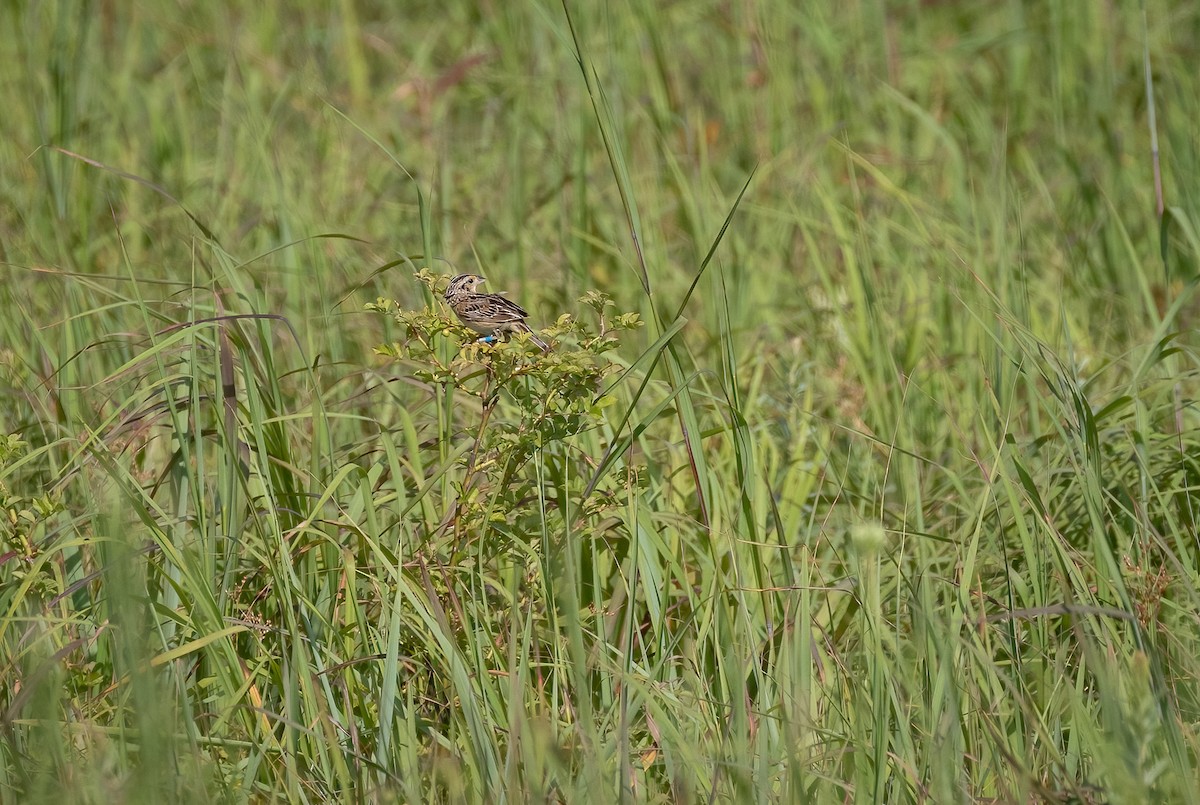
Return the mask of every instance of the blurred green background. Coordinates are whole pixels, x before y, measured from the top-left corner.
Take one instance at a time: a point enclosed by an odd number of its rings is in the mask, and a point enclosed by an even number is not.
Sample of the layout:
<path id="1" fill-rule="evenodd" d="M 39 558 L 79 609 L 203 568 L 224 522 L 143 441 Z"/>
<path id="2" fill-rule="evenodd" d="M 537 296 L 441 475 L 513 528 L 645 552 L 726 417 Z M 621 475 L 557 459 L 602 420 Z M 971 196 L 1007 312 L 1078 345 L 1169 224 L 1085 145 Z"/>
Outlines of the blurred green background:
<path id="1" fill-rule="evenodd" d="M 1200 541 L 1197 537 L 1196 262 L 1200 249 L 1200 6 L 1192 2 L 785 2 L 156 3 L 6 2 L 0 10 L 0 495 L 0 801 L 932 801 L 1195 802 L 1200 738 Z M 610 355 L 612 391 L 578 435 L 517 445 L 534 459 L 504 474 L 467 461 L 481 406 L 375 351 L 406 336 L 398 321 L 363 309 L 380 297 L 412 311 L 437 302 L 412 275 L 483 272 L 548 327 L 564 312 L 588 320 L 583 294 L 599 290 L 647 322 Z M 520 408 L 505 396 L 486 423 L 517 423 Z M 470 506 L 480 516 L 451 535 L 445 525 Z M 452 337 L 439 339 L 441 361 L 460 355 Z"/>

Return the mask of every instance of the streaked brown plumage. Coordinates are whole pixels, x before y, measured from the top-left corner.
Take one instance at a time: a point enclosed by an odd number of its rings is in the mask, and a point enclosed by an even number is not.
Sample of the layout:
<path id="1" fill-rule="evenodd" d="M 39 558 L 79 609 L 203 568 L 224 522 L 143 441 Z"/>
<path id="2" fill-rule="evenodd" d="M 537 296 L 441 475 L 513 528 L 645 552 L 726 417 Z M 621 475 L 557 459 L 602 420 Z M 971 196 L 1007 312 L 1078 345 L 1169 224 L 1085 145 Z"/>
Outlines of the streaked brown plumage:
<path id="1" fill-rule="evenodd" d="M 532 341 L 544 351 L 549 351 L 550 347 L 533 333 L 525 322 L 529 315 L 521 306 L 498 294 L 476 292 L 477 287 L 486 281 L 481 275 L 461 274 L 452 278 L 444 296 L 445 301 L 464 325 L 485 337 L 497 338 L 506 333 L 529 333 Z"/>

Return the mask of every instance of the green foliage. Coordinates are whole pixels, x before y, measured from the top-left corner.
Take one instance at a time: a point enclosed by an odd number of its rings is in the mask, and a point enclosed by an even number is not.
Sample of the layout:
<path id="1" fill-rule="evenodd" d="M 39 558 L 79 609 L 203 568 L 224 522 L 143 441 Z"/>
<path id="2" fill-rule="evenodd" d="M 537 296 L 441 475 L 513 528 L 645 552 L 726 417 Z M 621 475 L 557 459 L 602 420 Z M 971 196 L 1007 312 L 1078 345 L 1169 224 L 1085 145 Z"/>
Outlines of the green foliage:
<path id="1" fill-rule="evenodd" d="M 403 340 L 377 349 L 376 353 L 402 362 L 410 378 L 430 386 L 432 398 L 450 400 L 456 415 L 466 410 L 474 421 L 463 423 L 472 434 L 471 449 L 458 459 L 464 471 L 455 485 L 452 520 L 456 546 L 462 538 L 476 539 L 489 531 L 526 536 L 564 531 L 564 512 L 571 512 L 570 500 L 582 500 L 590 471 L 584 455 L 561 446 L 581 433 L 602 427 L 605 409 L 615 400 L 604 393 L 604 384 L 621 368 L 605 355 L 619 346 L 619 333 L 642 325 L 638 313 L 605 315 L 614 302 L 605 294 L 591 290 L 579 301 L 589 308 L 597 321 L 593 327 L 565 313 L 539 335 L 555 346 L 546 354 L 532 344 L 527 334 L 517 334 L 512 340 L 488 342 L 454 321 L 451 315 L 428 307 L 418 311 L 404 310 L 397 301 L 380 299 L 366 308 L 391 317 L 403 333 Z M 590 537 L 588 524 L 597 522 L 615 489 L 585 501 L 573 529 L 586 528 L 579 536 Z M 440 298 L 450 278 L 421 270 L 415 276 Z M 434 508 L 444 508 L 445 502 L 434 498 Z M 544 496 L 538 490 L 548 487 L 553 490 Z"/>
<path id="2" fill-rule="evenodd" d="M 1196 802 L 1200 747 L 1199 393 L 1200 155 L 1200 6 L 1181 3 L 534 3 L 322 4 L 4 4 L 0 25 L 0 503 L 0 802 L 1026 802 Z M 440 304 L 444 269 L 482 263 L 555 347 L 545 355 L 525 336 L 482 344 Z"/>
<path id="3" fill-rule="evenodd" d="M 44 547 L 49 539 L 47 524 L 64 509 L 56 495 L 44 494 L 33 496 L 16 494 L 5 485 L 4 478 L 10 474 L 10 465 L 25 453 L 28 445 L 16 434 L 0 434 L 0 587 L 38 598 L 46 598 L 62 591 L 60 581 L 44 553 Z"/>

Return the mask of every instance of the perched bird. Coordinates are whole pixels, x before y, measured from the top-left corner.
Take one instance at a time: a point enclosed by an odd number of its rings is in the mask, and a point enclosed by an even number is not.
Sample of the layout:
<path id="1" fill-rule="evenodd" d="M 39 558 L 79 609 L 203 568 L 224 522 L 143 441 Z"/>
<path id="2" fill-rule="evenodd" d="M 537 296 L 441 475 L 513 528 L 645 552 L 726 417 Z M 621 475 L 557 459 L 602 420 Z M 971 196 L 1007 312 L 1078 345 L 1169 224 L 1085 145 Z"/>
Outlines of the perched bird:
<path id="1" fill-rule="evenodd" d="M 507 333 L 529 333 L 532 341 L 546 353 L 551 348 L 533 333 L 525 322 L 529 314 L 518 304 L 498 294 L 476 292 L 477 287 L 486 281 L 484 277 L 471 274 L 461 274 L 452 278 L 444 295 L 445 301 L 464 325 L 485 337 L 485 341 L 494 340 Z"/>

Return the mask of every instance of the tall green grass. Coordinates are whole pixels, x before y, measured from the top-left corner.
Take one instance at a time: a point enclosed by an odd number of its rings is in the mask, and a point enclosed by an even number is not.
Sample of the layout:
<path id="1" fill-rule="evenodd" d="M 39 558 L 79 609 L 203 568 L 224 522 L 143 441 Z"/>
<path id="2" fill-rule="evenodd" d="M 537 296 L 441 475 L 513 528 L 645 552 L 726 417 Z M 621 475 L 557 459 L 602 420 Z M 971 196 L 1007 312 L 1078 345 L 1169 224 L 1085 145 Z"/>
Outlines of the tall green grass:
<path id="1" fill-rule="evenodd" d="M 1200 14 L 1191 4 L 873 3 L 412 4 L 401 9 L 347 1 L 335 4 L 10 4 L 0 11 L 0 301 L 0 496 L 0 801 L 224 801 L 1196 801 L 1200 738 L 1200 543 L 1197 538 L 1197 115 Z M 646 322 L 603 356 L 606 391 L 569 431 L 551 434 L 517 381 L 491 405 L 470 392 L 500 358 L 437 335 L 424 361 L 405 349 L 405 320 L 364 309 L 380 297 L 409 312 L 439 305 L 414 273 L 482 272 L 551 327 L 564 312 L 595 325 L 582 296 L 599 290 Z M 1164 210 L 1159 216 L 1152 144 L 1157 143 Z M 456 360 L 461 383 L 428 372 Z M 551 361 L 574 361 L 568 335 Z"/>

